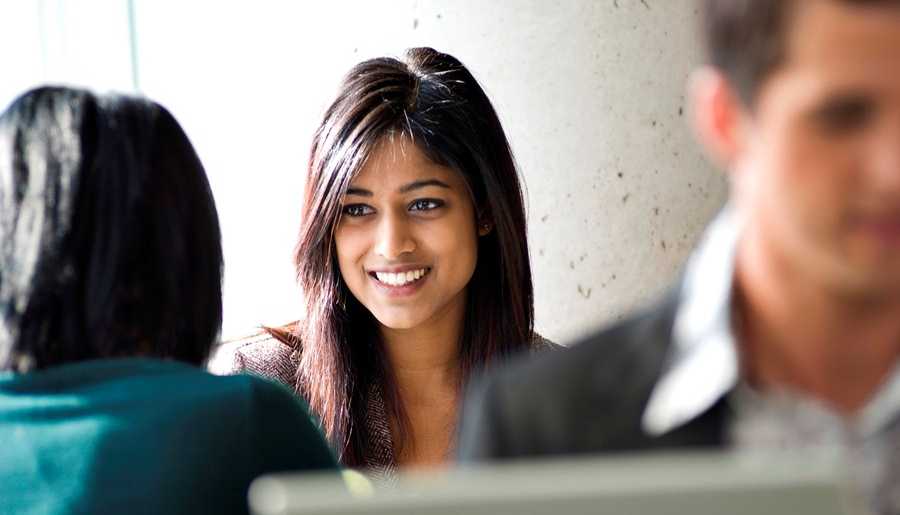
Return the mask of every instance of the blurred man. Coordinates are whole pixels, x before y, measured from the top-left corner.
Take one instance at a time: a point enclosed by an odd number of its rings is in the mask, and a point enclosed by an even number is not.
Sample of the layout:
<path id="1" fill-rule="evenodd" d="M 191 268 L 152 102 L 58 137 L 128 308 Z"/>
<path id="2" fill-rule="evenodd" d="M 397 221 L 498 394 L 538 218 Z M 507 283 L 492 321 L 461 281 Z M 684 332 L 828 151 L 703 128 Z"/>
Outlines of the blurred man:
<path id="1" fill-rule="evenodd" d="M 652 309 L 562 352 L 501 371 L 473 390 L 464 415 L 459 450 L 463 460 L 700 446 L 789 448 L 813 444 L 846 445 L 870 501 L 881 513 L 900 513 L 900 185 L 900 0 L 705 0 L 703 4 L 710 65 L 694 73 L 689 89 L 699 142 L 730 174 L 730 202 L 709 228 L 677 288 Z"/>

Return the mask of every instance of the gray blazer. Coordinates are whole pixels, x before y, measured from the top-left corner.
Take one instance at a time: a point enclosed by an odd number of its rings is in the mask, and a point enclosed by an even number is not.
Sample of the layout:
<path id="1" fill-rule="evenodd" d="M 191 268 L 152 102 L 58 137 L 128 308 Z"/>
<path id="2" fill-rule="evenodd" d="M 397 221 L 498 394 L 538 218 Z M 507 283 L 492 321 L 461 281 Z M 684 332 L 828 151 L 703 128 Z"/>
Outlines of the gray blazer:
<path id="1" fill-rule="evenodd" d="M 471 383 L 462 412 L 458 449 L 459 459 L 469 461 L 686 447 L 722 446 L 728 413 L 725 401 L 721 400 L 706 412 L 685 425 L 659 437 L 648 436 L 641 428 L 642 415 L 652 390 L 660 375 L 670 343 L 678 296 L 672 293 L 654 307 L 611 328 L 588 337 L 565 352 L 548 354 L 540 359 L 523 359 Z"/>

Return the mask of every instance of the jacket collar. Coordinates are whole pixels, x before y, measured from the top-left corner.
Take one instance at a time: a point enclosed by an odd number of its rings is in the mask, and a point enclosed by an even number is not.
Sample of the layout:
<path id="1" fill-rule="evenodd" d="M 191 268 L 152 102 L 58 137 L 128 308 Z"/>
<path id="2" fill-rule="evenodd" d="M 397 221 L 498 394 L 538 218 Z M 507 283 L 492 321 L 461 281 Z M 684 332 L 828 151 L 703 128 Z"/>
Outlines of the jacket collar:
<path id="1" fill-rule="evenodd" d="M 732 209 L 727 205 L 707 229 L 697 249 L 688 261 L 680 291 L 672 332 L 672 344 L 660 378 L 654 387 L 643 414 L 642 425 L 647 434 L 658 436 L 687 423 L 711 407 L 737 384 L 739 374 L 737 348 L 731 328 L 731 307 L 735 252 L 739 231 L 739 224 Z"/>
<path id="2" fill-rule="evenodd" d="M 658 436 L 684 425 L 702 414 L 736 387 L 740 379 L 737 341 L 733 331 L 732 300 L 735 256 L 742 223 L 731 206 L 726 205 L 705 232 L 700 244 L 688 262 L 679 295 L 672 332 L 672 343 L 660 377 L 653 389 L 643 413 L 642 426 L 649 435 Z M 900 409 L 900 362 L 886 382 L 871 400 L 848 423 L 864 436 L 877 433 L 896 420 Z"/>

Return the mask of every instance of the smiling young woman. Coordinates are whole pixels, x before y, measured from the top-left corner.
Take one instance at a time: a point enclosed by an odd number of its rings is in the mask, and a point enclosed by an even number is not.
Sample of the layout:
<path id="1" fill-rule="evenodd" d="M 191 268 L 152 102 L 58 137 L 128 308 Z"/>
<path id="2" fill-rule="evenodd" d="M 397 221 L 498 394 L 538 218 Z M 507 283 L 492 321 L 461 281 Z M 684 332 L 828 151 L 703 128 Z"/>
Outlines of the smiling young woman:
<path id="1" fill-rule="evenodd" d="M 389 472 L 398 466 L 444 463 L 452 452 L 460 393 L 471 373 L 499 362 L 518 352 L 554 347 L 533 333 L 533 297 L 522 190 L 507 139 L 490 101 L 469 71 L 455 58 L 426 47 L 408 50 L 402 59 L 380 58 L 362 62 L 349 72 L 315 135 L 309 163 L 302 223 L 295 259 L 298 278 L 308 309 L 299 321 L 232 344 L 235 371 L 246 370 L 281 379 L 306 398 L 345 465 Z"/>

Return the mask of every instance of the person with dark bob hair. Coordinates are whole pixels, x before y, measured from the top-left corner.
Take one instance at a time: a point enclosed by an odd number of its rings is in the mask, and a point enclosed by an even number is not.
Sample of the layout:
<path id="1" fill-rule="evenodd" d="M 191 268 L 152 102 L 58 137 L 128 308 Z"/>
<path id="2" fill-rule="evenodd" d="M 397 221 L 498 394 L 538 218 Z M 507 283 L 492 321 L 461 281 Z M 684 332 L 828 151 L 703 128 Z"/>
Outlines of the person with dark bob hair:
<path id="1" fill-rule="evenodd" d="M 301 401 L 284 387 L 252 376 L 215 377 L 202 369 L 220 329 L 222 254 L 216 210 L 205 172 L 186 135 L 168 111 L 150 100 L 116 95 L 99 96 L 79 89 L 45 87 L 22 94 L 0 117 L 0 443 L 0 512 L 81 513 L 247 513 L 246 493 L 251 479 L 263 473 L 283 470 L 336 468 L 334 457 Z M 222 419 L 240 421 L 224 428 Z"/>
<path id="2" fill-rule="evenodd" d="M 510 147 L 493 106 L 473 76 L 458 59 L 430 48 L 413 48 L 400 59 L 375 58 L 352 67 L 315 134 L 310 155 L 295 264 L 307 309 L 301 321 L 232 343 L 234 370 L 247 370 L 279 379 L 307 398 L 344 465 L 386 473 L 405 465 L 438 465 L 448 462 L 454 445 L 459 392 L 473 372 L 502 361 L 518 352 L 554 347 L 533 332 L 533 294 L 522 189 Z"/>

